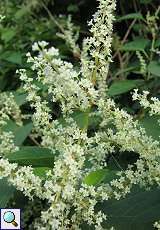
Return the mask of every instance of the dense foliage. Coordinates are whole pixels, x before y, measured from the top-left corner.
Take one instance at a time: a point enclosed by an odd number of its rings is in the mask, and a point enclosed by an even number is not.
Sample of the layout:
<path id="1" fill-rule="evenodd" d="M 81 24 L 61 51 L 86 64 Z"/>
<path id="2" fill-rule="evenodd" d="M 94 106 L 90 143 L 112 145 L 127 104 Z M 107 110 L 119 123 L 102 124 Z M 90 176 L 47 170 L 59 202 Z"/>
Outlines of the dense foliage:
<path id="1" fill-rule="evenodd" d="M 67 1 L 63 0 L 59 1 L 15 0 L 11 1 L 5 0 L 0 3 L 1 15 L 0 34 L 0 145 L 0 207 L 15 207 L 23 209 L 23 228 L 44 230 L 113 229 L 127 230 L 132 229 L 148 230 L 156 228 L 160 230 L 160 166 L 159 162 L 160 152 L 159 140 L 160 104 L 159 98 L 160 90 L 160 64 L 159 60 L 160 34 L 160 10 L 159 1 L 154 0 L 132 0 L 127 2 L 123 0 L 101 0 L 95 1 L 87 0 Z"/>

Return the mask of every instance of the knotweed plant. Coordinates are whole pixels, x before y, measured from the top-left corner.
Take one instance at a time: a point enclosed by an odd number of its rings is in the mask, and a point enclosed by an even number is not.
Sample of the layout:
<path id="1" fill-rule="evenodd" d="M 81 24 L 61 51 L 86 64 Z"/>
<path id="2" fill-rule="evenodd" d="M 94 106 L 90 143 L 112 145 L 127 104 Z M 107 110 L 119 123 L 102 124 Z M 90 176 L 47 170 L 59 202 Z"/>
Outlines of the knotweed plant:
<path id="1" fill-rule="evenodd" d="M 160 151 L 159 142 L 150 137 L 134 118 L 124 110 L 119 108 L 114 101 L 107 96 L 107 88 L 106 81 L 109 65 L 111 61 L 111 48 L 114 13 L 116 6 L 115 0 L 98 0 L 99 4 L 97 11 L 89 23 L 91 35 L 83 41 L 83 46 L 81 52 L 74 41 L 74 35 L 72 30 L 65 32 L 64 36 L 70 37 L 73 49 L 79 50 L 80 58 L 79 70 L 73 64 L 62 59 L 58 49 L 54 47 L 48 48 L 49 44 L 44 41 L 35 43 L 32 48 L 36 55 L 27 54 L 34 78 L 24 69 L 18 70 L 23 87 L 27 94 L 27 100 L 30 106 L 33 127 L 31 135 L 39 149 L 48 149 L 55 159 L 50 162 L 50 166 L 45 170 L 42 176 L 37 175 L 32 164 L 23 166 L 17 163 L 11 163 L 10 160 L 19 149 L 14 143 L 14 134 L 3 129 L 9 119 L 15 120 L 18 126 L 22 126 L 25 118 L 15 101 L 13 95 L 2 93 L 0 99 L 0 131 L 1 135 L 0 140 L 0 178 L 7 178 L 8 182 L 13 185 L 31 200 L 27 212 L 38 198 L 45 205 L 41 205 L 40 215 L 34 219 L 28 228 L 42 230 L 67 230 L 89 229 L 90 226 L 97 230 L 110 228 L 106 227 L 107 215 L 99 206 L 109 199 L 120 199 L 126 196 L 135 185 L 147 188 L 160 185 L 160 167 L 159 163 Z M 101 179 L 95 184 L 95 177 L 101 173 L 105 173 L 108 168 L 106 159 L 112 154 L 116 153 L 118 147 L 119 152 L 132 151 L 139 155 L 137 161 L 124 170 L 119 171 L 113 180 L 106 182 Z M 159 100 L 155 98 L 148 99 L 148 91 L 140 95 L 136 90 L 133 94 L 133 100 L 138 100 L 141 106 L 150 111 L 150 115 L 160 114 Z M 90 123 L 95 117 L 99 117 L 96 129 L 89 132 Z M 37 154 L 37 166 L 40 161 Z M 155 227 L 159 227 L 159 222 L 156 222 Z M 57 107 L 59 112 L 53 110 Z"/>

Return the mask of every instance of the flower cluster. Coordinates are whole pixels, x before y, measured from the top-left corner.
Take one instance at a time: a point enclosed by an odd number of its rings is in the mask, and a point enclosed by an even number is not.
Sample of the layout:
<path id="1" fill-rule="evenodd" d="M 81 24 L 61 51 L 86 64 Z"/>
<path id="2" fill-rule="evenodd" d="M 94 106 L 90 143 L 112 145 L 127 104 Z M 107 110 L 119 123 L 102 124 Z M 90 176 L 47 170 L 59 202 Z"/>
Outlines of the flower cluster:
<path id="1" fill-rule="evenodd" d="M 10 118 L 14 119 L 17 124 L 18 125 L 22 125 L 21 111 L 20 111 L 19 107 L 16 103 L 14 99 L 14 95 L 11 93 L 9 94 L 5 93 L 1 93 L 0 96 L 0 156 L 2 156 L 8 153 L 14 152 L 14 151 L 18 150 L 18 147 L 15 146 L 13 141 L 14 137 L 12 132 L 9 132 L 5 131 L 4 127 L 7 123 L 7 122 Z"/>
<path id="2" fill-rule="evenodd" d="M 140 51 L 136 51 L 136 54 L 139 60 L 140 64 L 140 73 L 145 76 L 147 72 L 147 64 L 145 59 L 141 53 Z"/>
<path id="3" fill-rule="evenodd" d="M 143 94 L 139 94 L 137 89 L 136 89 L 133 94 L 133 100 L 135 100 L 139 101 L 140 104 L 143 108 L 148 109 L 149 109 L 149 112 L 151 116 L 154 115 L 160 115 L 160 103 L 159 99 L 155 97 L 151 97 L 150 100 L 150 102 L 147 98 L 147 97 L 149 94 L 149 92 L 147 91 L 143 91 Z"/>
<path id="4" fill-rule="evenodd" d="M 86 39 L 84 42 L 82 53 L 81 57 L 82 69 L 83 74 L 89 78 L 95 85 L 96 81 L 99 87 L 100 95 L 105 97 L 106 93 L 106 79 L 108 72 L 109 64 L 111 61 L 111 47 L 112 39 L 113 23 L 114 17 L 113 13 L 116 7 L 116 2 L 113 0 L 98 0 L 99 4 L 98 11 L 94 14 L 93 19 L 89 22 L 89 26 L 91 26 L 90 33 L 91 31 L 92 36 Z"/>
<path id="5" fill-rule="evenodd" d="M 79 37 L 79 30 L 78 28 L 74 28 L 74 24 L 72 23 L 72 19 L 70 14 L 67 19 L 66 25 L 66 29 L 64 29 L 60 27 L 61 31 L 61 33 L 57 33 L 57 35 L 61 38 L 66 41 L 67 44 L 72 51 L 74 56 L 78 58 L 79 58 L 80 54 L 80 49 L 77 43 L 77 41 Z"/>
<path id="6" fill-rule="evenodd" d="M 160 221 L 156 221 L 158 222 L 155 222 L 154 226 L 156 229 L 160 229 Z"/>
<path id="7" fill-rule="evenodd" d="M 17 124 L 21 125 L 22 124 L 21 119 L 21 112 L 18 105 L 16 103 L 14 99 L 14 95 L 12 93 L 6 94 L 8 93 L 1 93 L 0 96 L 0 127 L 6 124 L 6 121 L 10 119 L 11 116 L 14 120 L 15 120 Z"/>
<path id="8" fill-rule="evenodd" d="M 0 22 L 6 17 L 2 15 L 1 15 L 0 16 Z"/>
<path id="9" fill-rule="evenodd" d="M 33 62 L 32 69 L 37 72 L 37 80 L 48 87 L 48 94 L 52 96 L 52 102 L 60 102 L 63 113 L 69 112 L 71 113 L 73 109 L 80 109 L 84 111 L 88 109 L 93 103 L 94 105 L 97 95 L 97 93 L 92 84 L 89 80 L 85 78 L 81 78 L 80 73 L 74 69 L 72 64 L 67 62 L 60 59 L 59 55 L 59 51 L 53 47 L 49 49 L 44 48 L 47 44 L 43 42 L 33 44 L 33 50 L 39 51 L 38 57 L 32 57 L 29 53 L 27 54 L 28 58 L 28 62 Z M 25 89 L 30 91 L 32 89 L 33 93 L 29 93 L 31 100 L 35 96 L 35 92 L 39 88 L 33 84 L 33 79 L 29 78 L 29 80 L 26 75 L 25 70 L 20 71 L 21 76 L 21 80 L 26 81 Z"/>
<path id="10" fill-rule="evenodd" d="M 32 168 L 28 166 L 20 167 L 17 164 L 9 163 L 10 162 L 6 159 L 0 159 L 0 177 L 1 179 L 5 177 L 7 177 L 9 182 L 17 188 L 18 190 L 23 191 L 24 194 L 32 199 L 33 195 L 35 195 L 44 199 L 41 194 L 42 188 L 42 183 L 39 177 L 34 175 L 33 170 Z"/>

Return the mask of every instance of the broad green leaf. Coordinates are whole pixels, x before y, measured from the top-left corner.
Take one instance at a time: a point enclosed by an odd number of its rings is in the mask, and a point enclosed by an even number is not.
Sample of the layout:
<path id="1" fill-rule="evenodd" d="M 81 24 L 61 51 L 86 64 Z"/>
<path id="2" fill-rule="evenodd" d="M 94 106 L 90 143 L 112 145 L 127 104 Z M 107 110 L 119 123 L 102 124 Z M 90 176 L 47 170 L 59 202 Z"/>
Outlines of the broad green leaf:
<path id="1" fill-rule="evenodd" d="M 115 171 L 110 170 L 106 169 L 101 169 L 94 171 L 90 173 L 84 178 L 83 183 L 89 185 L 96 185 L 102 182 L 108 182 L 113 179 L 115 175 Z"/>
<path id="2" fill-rule="evenodd" d="M 149 191 L 144 191 L 139 189 L 137 192 L 137 190 L 132 192 L 124 199 L 120 199 L 119 201 L 115 200 L 108 201 L 103 204 L 103 209 L 104 211 L 107 215 L 107 221 L 105 225 L 106 229 L 110 228 L 109 227 L 109 226 L 113 226 L 118 230 L 149 230 L 153 229 L 153 225 L 156 220 L 159 220 L 160 214 L 160 190 L 158 189 L 153 189 Z"/>
<path id="3" fill-rule="evenodd" d="M 0 78 L 0 91 L 2 92 L 5 88 L 8 83 L 8 80 L 3 73 L 2 75 L 1 73 Z"/>
<path id="4" fill-rule="evenodd" d="M 19 146 L 22 145 L 25 140 L 29 134 L 30 134 L 33 127 L 33 125 L 31 122 L 27 124 L 18 128 L 19 129 L 16 129 L 14 133 L 15 137 L 14 139 L 15 145 Z"/>
<path id="5" fill-rule="evenodd" d="M 9 154 L 5 157 L 12 163 L 16 162 L 17 163 L 20 165 L 31 165 L 34 167 L 53 167 L 54 165 L 54 154 L 49 149 L 45 148 L 38 147 L 32 146 L 24 146 L 18 151 L 11 154 Z"/>
<path id="6" fill-rule="evenodd" d="M 76 111 L 71 114 L 71 118 L 73 118 L 73 119 L 77 124 L 78 127 L 83 130 L 84 128 L 84 130 L 88 128 L 89 120 L 89 113 L 88 111 L 84 112 L 80 111 Z M 59 120 L 60 123 L 64 126 L 66 126 L 66 122 L 64 118 L 62 116 Z"/>
<path id="7" fill-rule="evenodd" d="M 20 19 L 27 14 L 28 14 L 29 8 L 30 7 L 26 7 L 29 5 L 25 5 L 25 6 L 16 11 L 15 15 L 15 19 Z"/>
<path id="8" fill-rule="evenodd" d="M 89 121 L 89 112 L 87 111 L 85 112 L 78 111 L 74 112 L 71 116 L 76 122 L 80 129 L 87 129 Z"/>
<path id="9" fill-rule="evenodd" d="M 20 106 L 26 103 L 26 100 L 27 94 L 25 93 L 13 92 L 14 97 L 16 102 L 18 106 Z"/>
<path id="10" fill-rule="evenodd" d="M 141 13 L 131 13 L 129 14 L 125 14 L 127 15 L 117 18 L 117 20 L 115 21 L 120 22 L 124 20 L 135 19 L 143 19 L 143 17 Z"/>
<path id="11" fill-rule="evenodd" d="M 127 92 L 133 89 L 138 87 L 139 85 L 143 84 L 143 80 L 121 80 L 123 81 L 118 81 L 113 83 L 110 87 L 108 91 L 108 93 L 110 96 L 114 96 L 122 94 Z"/>
<path id="12" fill-rule="evenodd" d="M 15 188 L 14 187 L 9 185 L 6 179 L 0 179 L 0 208 L 5 208 L 10 200 L 13 196 L 15 191 Z"/>
<path id="13" fill-rule="evenodd" d="M 67 11 L 71 13 L 75 13 L 78 12 L 79 9 L 77 4 L 71 4 L 67 7 Z"/>
<path id="14" fill-rule="evenodd" d="M 46 173 L 52 168 L 44 167 L 37 167 L 33 169 L 34 174 L 37 176 L 42 177 L 40 178 L 45 178 L 46 177 Z"/>
<path id="15" fill-rule="evenodd" d="M 157 39 L 155 43 L 155 48 L 156 48 L 160 47 L 160 39 Z"/>
<path id="16" fill-rule="evenodd" d="M 152 3 L 153 0 L 140 0 L 140 3 L 143 4 L 147 4 Z"/>
<path id="17" fill-rule="evenodd" d="M 10 92 L 5 92 L 9 95 L 11 92 L 14 96 L 14 99 L 18 106 L 20 106 L 26 103 L 26 101 L 27 93 L 20 92 L 16 91 L 8 91 Z"/>
<path id="18" fill-rule="evenodd" d="M 14 208 L 19 208 L 23 210 L 25 210 L 26 206 L 28 203 L 28 197 L 25 196 L 21 191 L 17 190 L 16 190 L 12 199 L 13 200 L 12 205 L 11 207 Z"/>
<path id="19" fill-rule="evenodd" d="M 16 131 L 19 127 L 14 121 L 10 120 L 8 120 L 6 125 L 3 127 L 3 131 L 9 132 L 10 131 L 14 133 L 15 131 L 16 133 Z"/>
<path id="20" fill-rule="evenodd" d="M 148 71 L 152 74 L 156 76 L 160 77 L 160 63 L 159 63 L 156 61 L 151 61 L 149 65 L 148 66 Z"/>
<path id="21" fill-rule="evenodd" d="M 33 125 L 31 121 L 30 123 L 23 125 L 25 126 L 18 126 L 14 121 L 10 120 L 8 120 L 6 125 L 3 128 L 3 130 L 8 132 L 9 131 L 13 132 L 14 137 L 14 141 L 15 145 L 19 146 L 22 145 L 25 140 L 30 133 L 33 127 Z"/>
<path id="22" fill-rule="evenodd" d="M 1 38 L 3 40 L 7 43 L 8 42 L 16 35 L 16 30 L 12 28 L 5 28 L 0 32 L 2 33 Z"/>
<path id="23" fill-rule="evenodd" d="M 145 49 L 149 43 L 149 40 L 148 39 L 140 38 L 135 38 L 135 40 L 127 43 L 121 47 L 121 50 L 126 51 L 141 51 L 145 50 Z"/>
<path id="24" fill-rule="evenodd" d="M 144 29 L 144 24 L 142 23 L 135 23 L 133 26 L 133 31 L 137 33 L 139 33 L 139 31 Z M 142 38 L 142 37 L 141 36 L 141 38 Z"/>
<path id="25" fill-rule="evenodd" d="M 159 124 L 158 123 L 158 119 L 160 119 L 160 116 L 155 116 L 155 115 L 153 116 L 145 115 L 145 117 L 144 117 L 140 120 L 140 124 L 144 129 L 145 127 L 146 132 L 148 136 L 152 136 L 154 139 L 159 140 L 160 132 Z"/>
<path id="26" fill-rule="evenodd" d="M 22 62 L 22 56 L 20 52 L 8 51 L 6 51 L 6 52 L 0 55 L 0 58 L 6 61 L 16 64 L 20 64 L 21 66 Z"/>
<path id="27" fill-rule="evenodd" d="M 95 113 L 93 117 L 92 115 L 89 119 L 89 126 L 88 124 L 89 128 L 90 129 L 91 129 L 95 130 L 97 126 L 97 129 L 100 123 L 101 123 L 101 119 L 100 115 L 96 114 Z"/>
<path id="28" fill-rule="evenodd" d="M 134 66 L 130 66 L 130 67 L 118 70 L 118 72 L 116 69 L 115 76 L 123 75 L 121 74 L 134 72 L 138 69 L 139 69 L 139 66 L 137 65 L 132 65 Z M 129 74 L 127 74 L 127 75 L 128 75 Z"/>

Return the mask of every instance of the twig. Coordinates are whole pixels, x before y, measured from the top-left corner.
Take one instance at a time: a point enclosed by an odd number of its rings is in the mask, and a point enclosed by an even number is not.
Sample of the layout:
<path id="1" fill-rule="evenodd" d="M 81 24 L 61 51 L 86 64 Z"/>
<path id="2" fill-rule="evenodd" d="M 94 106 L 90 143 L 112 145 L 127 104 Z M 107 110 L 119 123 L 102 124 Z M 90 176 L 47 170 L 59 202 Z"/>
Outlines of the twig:
<path id="1" fill-rule="evenodd" d="M 134 19 L 130 25 L 121 43 L 122 46 L 125 42 L 131 31 L 131 30 L 135 23 L 137 19 Z M 119 49 L 118 49 L 113 56 L 113 59 L 116 57 L 119 51 Z"/>
<path id="2" fill-rule="evenodd" d="M 29 137 L 33 142 L 34 143 L 38 146 L 40 147 L 41 146 L 30 134 Z"/>

